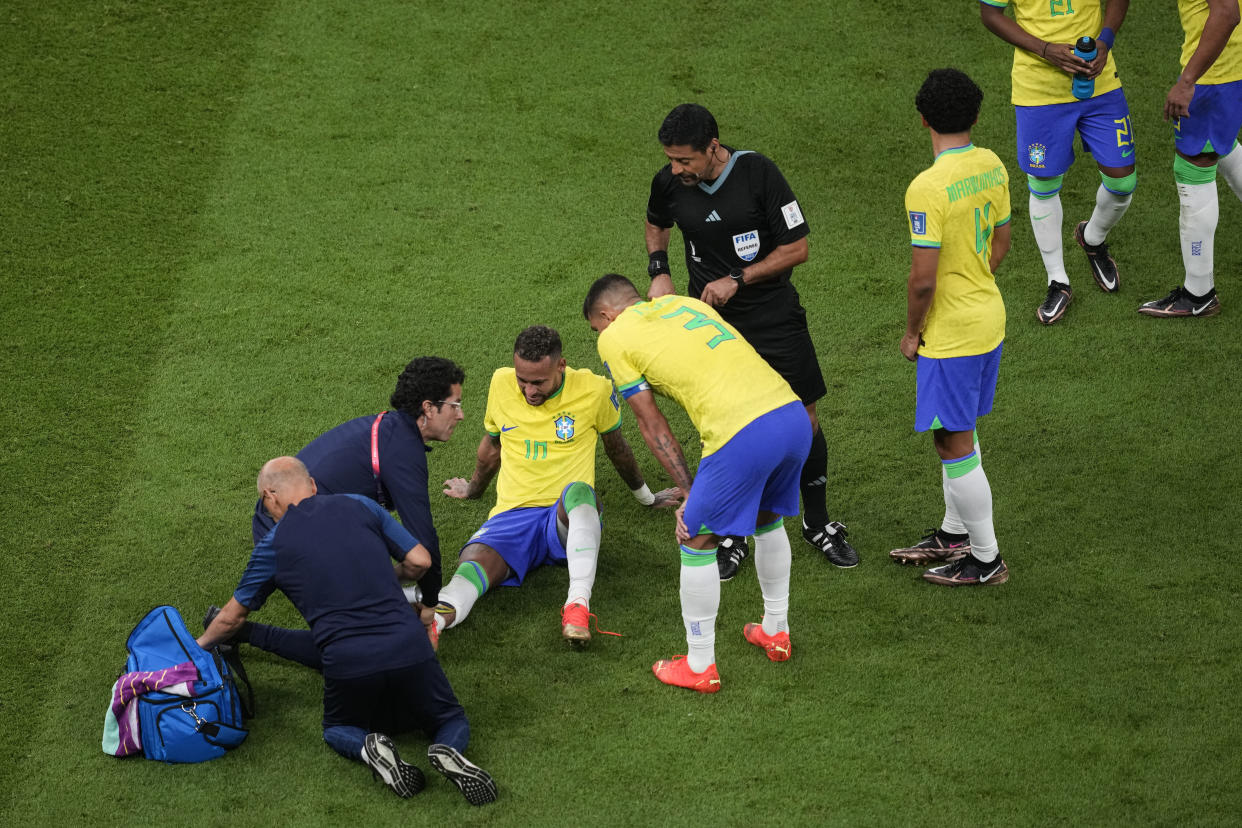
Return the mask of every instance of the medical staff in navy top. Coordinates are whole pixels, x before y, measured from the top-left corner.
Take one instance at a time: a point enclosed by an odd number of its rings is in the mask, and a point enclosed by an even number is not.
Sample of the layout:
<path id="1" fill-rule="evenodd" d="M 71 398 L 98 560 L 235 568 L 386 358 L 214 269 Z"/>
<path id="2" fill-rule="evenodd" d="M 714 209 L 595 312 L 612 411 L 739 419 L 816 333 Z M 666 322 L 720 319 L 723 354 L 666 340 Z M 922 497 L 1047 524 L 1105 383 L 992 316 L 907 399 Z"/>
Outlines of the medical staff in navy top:
<path id="1" fill-rule="evenodd" d="M 396 794 L 408 798 L 423 788 L 425 778 L 416 766 L 402 761 L 388 734 L 419 728 L 433 740 L 427 753 L 430 763 L 458 787 L 472 805 L 493 801 L 497 790 L 491 776 L 461 755 L 469 740 L 469 724 L 439 664 L 422 623 L 401 590 L 398 578 L 421 576 L 431 564 L 429 549 L 379 505 L 362 495 L 320 495 L 304 463 L 293 457 L 278 457 L 265 464 L 257 479 L 262 505 L 277 523 L 256 545 L 233 597 L 211 620 L 198 642 L 205 649 L 227 641 L 251 640 L 273 628 L 246 622 L 249 612 L 260 609 L 274 590 L 280 589 L 304 617 L 310 630 L 279 630 L 304 663 L 322 670 L 324 682 L 323 739 L 341 755 L 366 763 Z"/>
<path id="2" fill-rule="evenodd" d="M 403 525 L 424 543 L 431 556 L 431 564 L 419 581 L 423 605 L 435 606 L 442 579 L 438 538 L 432 520 L 428 491 L 427 441 L 446 442 L 463 417 L 461 404 L 464 371 L 450 360 L 431 356 L 414 359 L 402 371 L 390 400 L 392 411 L 355 418 L 318 436 L 296 455 L 306 465 L 322 494 L 361 494 L 398 513 Z M 252 526 L 254 542 L 258 543 L 275 524 L 261 501 L 256 505 Z"/>

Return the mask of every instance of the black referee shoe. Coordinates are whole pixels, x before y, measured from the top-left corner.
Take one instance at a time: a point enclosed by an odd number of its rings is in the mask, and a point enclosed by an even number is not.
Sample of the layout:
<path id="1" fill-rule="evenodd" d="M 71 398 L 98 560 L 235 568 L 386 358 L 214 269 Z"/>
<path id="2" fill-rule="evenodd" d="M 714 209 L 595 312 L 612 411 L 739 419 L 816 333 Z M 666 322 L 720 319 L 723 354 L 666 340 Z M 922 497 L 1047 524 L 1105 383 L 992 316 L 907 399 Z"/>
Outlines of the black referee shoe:
<path id="1" fill-rule="evenodd" d="M 741 564 L 749 554 L 749 550 L 746 538 L 742 536 L 725 536 L 721 541 L 717 550 L 717 559 L 719 578 L 722 582 L 731 580 L 738 572 Z"/>
<path id="2" fill-rule="evenodd" d="M 848 531 L 844 525 L 834 521 L 822 527 L 815 528 L 809 527 L 804 522 L 802 532 L 804 540 L 821 551 L 830 563 L 839 568 L 851 568 L 857 566 L 860 561 L 859 555 L 846 538 Z"/>

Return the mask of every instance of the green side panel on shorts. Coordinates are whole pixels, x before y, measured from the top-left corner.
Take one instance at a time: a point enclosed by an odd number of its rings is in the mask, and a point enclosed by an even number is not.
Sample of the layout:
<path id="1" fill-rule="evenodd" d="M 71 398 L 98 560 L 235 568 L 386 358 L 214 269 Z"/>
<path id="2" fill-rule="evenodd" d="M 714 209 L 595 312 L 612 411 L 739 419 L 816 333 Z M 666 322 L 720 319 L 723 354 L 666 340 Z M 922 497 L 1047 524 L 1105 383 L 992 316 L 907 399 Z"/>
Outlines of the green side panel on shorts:
<path id="1" fill-rule="evenodd" d="M 716 557 L 717 547 L 712 547 L 702 550 L 694 549 L 681 544 L 680 549 L 681 565 L 693 567 L 705 566 L 716 562 Z"/>
<path id="2" fill-rule="evenodd" d="M 1209 167 L 1198 167 L 1179 155 L 1175 155 L 1173 166 L 1174 178 L 1179 183 L 1191 185 L 1209 184 L 1215 181 L 1218 166 L 1214 164 Z M 1205 148 L 1205 152 L 1212 151 Z"/>
<path id="3" fill-rule="evenodd" d="M 597 508 L 597 503 L 594 491 L 587 483 L 577 481 L 569 485 L 564 498 L 564 506 L 567 513 L 571 511 L 578 506 L 586 504 Z"/>
<path id="4" fill-rule="evenodd" d="M 933 420 L 930 426 L 930 430 L 943 429 L 944 427 L 937 415 Z"/>

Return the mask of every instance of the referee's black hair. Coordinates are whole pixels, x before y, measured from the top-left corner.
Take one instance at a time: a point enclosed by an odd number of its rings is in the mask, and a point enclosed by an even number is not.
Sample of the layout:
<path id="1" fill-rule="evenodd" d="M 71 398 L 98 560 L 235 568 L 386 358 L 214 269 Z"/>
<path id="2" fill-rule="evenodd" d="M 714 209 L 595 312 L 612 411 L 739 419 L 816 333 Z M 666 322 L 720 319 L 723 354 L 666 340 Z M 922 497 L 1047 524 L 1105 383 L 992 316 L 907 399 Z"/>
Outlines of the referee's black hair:
<path id="1" fill-rule="evenodd" d="M 666 116 L 658 132 L 659 140 L 664 147 L 688 145 L 697 152 L 705 151 L 713 139 L 719 138 L 717 122 L 710 112 L 703 106 L 692 103 L 686 103 L 677 106 Z"/>
<path id="2" fill-rule="evenodd" d="M 562 356 L 562 343 L 557 331 L 549 327 L 541 325 L 533 325 L 522 331 L 518 336 L 514 345 L 514 352 L 517 357 L 530 362 L 538 362 L 549 356 L 554 362 Z"/>
<path id="3" fill-rule="evenodd" d="M 390 398 L 392 408 L 403 411 L 416 418 L 423 413 L 422 404 L 425 400 L 437 404 L 441 403 L 451 394 L 451 385 L 464 383 L 464 370 L 450 360 L 432 356 L 415 358 L 407 365 L 399 377 L 394 391 Z"/>
<path id="4" fill-rule="evenodd" d="M 627 277 L 614 273 L 609 273 L 596 280 L 589 289 L 583 305 L 583 317 L 589 321 L 593 312 L 606 294 L 615 292 L 619 294 L 623 292 L 627 299 L 639 295 L 636 287 Z"/>
<path id="5" fill-rule="evenodd" d="M 915 97 L 915 106 L 931 128 L 941 134 L 961 133 L 969 131 L 977 120 L 983 98 L 983 92 L 965 73 L 953 68 L 931 70 Z"/>

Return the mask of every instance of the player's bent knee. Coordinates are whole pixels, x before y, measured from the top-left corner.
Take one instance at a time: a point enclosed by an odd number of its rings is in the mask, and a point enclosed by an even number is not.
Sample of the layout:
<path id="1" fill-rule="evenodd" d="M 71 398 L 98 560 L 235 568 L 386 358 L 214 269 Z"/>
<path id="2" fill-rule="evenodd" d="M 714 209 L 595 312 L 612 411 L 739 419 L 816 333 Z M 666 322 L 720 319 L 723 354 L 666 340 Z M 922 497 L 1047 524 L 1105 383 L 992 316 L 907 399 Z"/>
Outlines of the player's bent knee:
<path id="1" fill-rule="evenodd" d="M 1120 177 L 1116 177 L 1109 175 L 1102 171 L 1100 173 L 1103 186 L 1111 193 L 1121 196 L 1126 196 L 1130 195 L 1135 191 L 1137 183 L 1137 175 L 1135 171 L 1131 170 L 1128 174 Z"/>
<path id="2" fill-rule="evenodd" d="M 598 509 L 595 493 L 591 486 L 581 481 L 575 481 L 567 487 L 564 497 L 564 509 L 568 513 L 578 506 L 589 505 L 593 508 Z"/>

